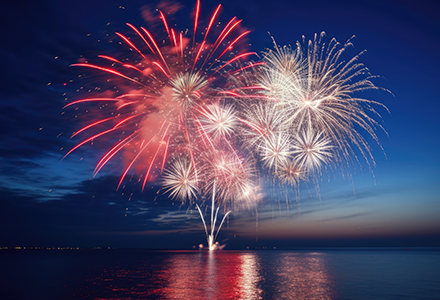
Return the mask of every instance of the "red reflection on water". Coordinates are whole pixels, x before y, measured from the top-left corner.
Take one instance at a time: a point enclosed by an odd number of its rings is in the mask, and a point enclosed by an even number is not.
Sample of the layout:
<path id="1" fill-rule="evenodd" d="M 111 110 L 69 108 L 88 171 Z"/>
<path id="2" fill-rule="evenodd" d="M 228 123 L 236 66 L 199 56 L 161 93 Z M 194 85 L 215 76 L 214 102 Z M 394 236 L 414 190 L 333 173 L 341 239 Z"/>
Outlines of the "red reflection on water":
<path id="1" fill-rule="evenodd" d="M 334 280 L 328 270 L 327 259 L 325 253 L 287 252 L 248 252 L 218 251 L 210 252 L 200 251 L 146 254 L 145 259 L 137 260 L 133 259 L 122 262 L 115 262 L 115 266 L 95 270 L 101 274 L 92 279 L 87 281 L 87 285 L 79 288 L 72 296 L 84 299 L 106 300 L 121 299 L 190 299 L 194 300 L 211 299 L 329 299 L 337 297 L 334 286 Z"/>
<path id="2" fill-rule="evenodd" d="M 86 285 L 79 288 L 71 294 L 72 300 L 79 296 L 83 299 L 107 300 L 122 299 L 191 299 L 195 300 L 210 299 L 261 299 L 262 290 L 258 286 L 260 279 L 260 268 L 255 254 L 246 254 L 237 252 L 221 251 L 209 252 L 201 251 L 193 252 L 175 252 L 152 261 L 140 261 L 136 264 L 129 265 L 125 263 L 118 266 L 101 269 L 99 276 L 88 280 Z"/>
<path id="3" fill-rule="evenodd" d="M 260 299 L 261 290 L 257 286 L 259 279 L 259 268 L 254 255 L 246 255 L 242 253 L 226 252 L 203 252 L 195 257 L 187 255 L 178 255 L 174 258 L 170 267 L 166 272 L 168 276 L 166 286 L 160 289 L 160 293 L 164 299 L 198 299 Z"/>

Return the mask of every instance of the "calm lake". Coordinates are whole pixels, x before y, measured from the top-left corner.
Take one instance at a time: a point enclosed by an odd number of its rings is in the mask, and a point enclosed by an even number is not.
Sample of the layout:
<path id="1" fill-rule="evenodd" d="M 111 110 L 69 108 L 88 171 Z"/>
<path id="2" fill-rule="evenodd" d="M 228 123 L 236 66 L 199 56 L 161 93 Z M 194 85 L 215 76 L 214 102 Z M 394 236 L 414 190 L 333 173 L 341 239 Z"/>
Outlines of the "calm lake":
<path id="1" fill-rule="evenodd" d="M 0 250 L 0 299 L 195 299 L 398 299 L 440 299 L 440 248 L 425 248 L 395 249 L 330 249 L 243 251 L 180 251 L 108 250 Z"/>

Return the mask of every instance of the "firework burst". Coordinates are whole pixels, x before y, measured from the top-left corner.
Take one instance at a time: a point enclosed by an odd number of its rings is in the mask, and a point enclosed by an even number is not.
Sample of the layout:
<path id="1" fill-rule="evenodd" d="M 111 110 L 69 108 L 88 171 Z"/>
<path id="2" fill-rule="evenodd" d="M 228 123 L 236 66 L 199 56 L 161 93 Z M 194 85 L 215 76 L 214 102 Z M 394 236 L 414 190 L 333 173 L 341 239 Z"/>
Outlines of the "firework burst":
<path id="1" fill-rule="evenodd" d="M 111 67 L 85 63 L 74 64 L 73 66 L 86 67 L 112 76 L 112 82 L 119 78 L 117 89 L 121 94 L 113 97 L 98 97 L 82 99 L 69 103 L 66 107 L 96 103 L 103 103 L 110 116 L 106 116 L 80 129 L 75 134 L 91 132 L 91 130 L 101 130 L 96 134 L 92 134 L 70 150 L 66 156 L 80 147 L 99 138 L 116 139 L 120 140 L 101 158 L 96 167 L 94 176 L 114 157 L 119 153 L 123 153 L 128 163 L 119 182 L 119 187 L 128 173 L 136 168 L 143 175 L 142 190 L 148 180 L 152 180 L 164 170 L 168 157 L 184 151 L 190 158 L 193 168 L 197 168 L 197 154 L 193 153 L 193 145 L 201 143 L 212 144 L 211 139 L 220 136 L 230 134 L 232 123 L 231 115 L 232 110 L 228 108 L 215 110 L 209 103 L 217 104 L 217 93 L 212 85 L 241 60 L 245 59 L 254 53 L 241 51 L 243 39 L 249 32 L 241 32 L 238 27 L 241 21 L 233 17 L 222 29 L 216 22 L 221 6 L 216 7 L 207 27 L 203 31 L 203 41 L 197 42 L 196 35 L 200 32 L 199 25 L 200 1 L 197 2 L 192 44 L 184 32 L 170 28 L 164 14 L 159 10 L 160 19 L 168 36 L 161 47 L 153 34 L 143 27 L 138 28 L 131 24 L 127 24 L 134 34 L 130 37 L 119 33 L 115 33 L 137 56 L 132 63 L 119 60 L 113 57 L 101 55 L 99 57 L 107 61 Z M 209 123 L 205 133 L 200 117 Z M 121 92 L 126 87 L 127 92 Z M 145 166 L 140 169 L 135 166 Z"/>
<path id="2" fill-rule="evenodd" d="M 222 107 L 217 104 L 206 106 L 206 109 L 200 108 L 199 112 L 200 112 L 202 116 L 201 120 L 204 131 L 216 141 L 220 139 L 226 139 L 233 134 L 235 128 L 237 124 L 237 120 L 235 116 L 235 112 L 230 104 L 229 106 Z"/>
<path id="3" fill-rule="evenodd" d="M 287 164 L 287 162 L 291 156 L 291 147 L 290 136 L 282 133 L 272 134 L 264 139 L 264 141 L 260 147 L 260 151 L 262 158 L 263 166 L 273 169 L 277 170 L 279 165 Z"/>
<path id="4" fill-rule="evenodd" d="M 207 80 L 201 75 L 197 73 L 181 73 L 174 75 L 176 76 L 170 79 L 169 83 L 171 86 L 173 91 L 172 100 L 177 101 L 182 110 L 189 109 L 196 105 L 198 101 L 201 97 L 200 91 L 208 84 Z"/>
<path id="5" fill-rule="evenodd" d="M 296 48 L 275 46 L 275 50 L 269 50 L 263 53 L 263 63 L 260 67 L 260 71 L 253 76 L 258 85 L 262 88 L 258 93 L 267 97 L 266 101 L 269 106 L 273 105 L 274 109 L 259 109 L 255 117 L 251 118 L 251 122 L 256 126 L 263 120 L 277 119 L 282 116 L 280 129 L 295 141 L 292 145 L 294 154 L 300 156 L 295 159 L 310 170 L 314 168 L 319 169 L 320 164 L 332 161 L 338 163 L 344 160 L 348 161 L 357 160 L 356 149 L 360 152 L 369 166 L 375 164 L 370 147 L 366 140 L 358 130 L 364 130 L 381 146 L 376 132 L 376 128 L 384 129 L 370 114 L 380 117 L 373 105 L 385 107 L 382 103 L 357 97 L 360 91 L 381 89 L 374 85 L 371 79 L 377 77 L 371 75 L 367 67 L 358 61 L 364 51 L 344 62 L 343 58 L 348 47 L 352 46 L 351 39 L 342 45 L 335 39 L 331 39 L 327 45 L 323 39 L 326 34 L 315 35 L 313 40 L 297 42 Z M 313 145 L 321 151 L 316 151 L 303 147 Z M 303 153 L 304 149 L 309 149 L 309 154 Z M 256 129 L 255 134 L 262 136 Z"/>
<path id="6" fill-rule="evenodd" d="M 293 150 L 292 153 L 295 157 L 297 164 L 309 172 L 315 170 L 319 170 L 323 164 L 327 163 L 333 157 L 331 149 L 333 148 L 330 144 L 330 139 L 326 137 L 323 133 L 315 133 L 311 128 L 307 131 L 302 131 L 298 136 L 296 142 L 292 146 Z"/>
<path id="7" fill-rule="evenodd" d="M 165 170 L 162 179 L 163 188 L 165 189 L 165 193 L 169 192 L 171 197 L 175 198 L 179 198 L 183 203 L 187 200 L 191 200 L 197 197 L 198 188 L 197 187 L 197 180 L 191 160 L 187 158 L 181 158 L 179 157 Z"/>
<path id="8" fill-rule="evenodd" d="M 107 81 L 115 85 L 96 97 L 91 97 L 71 102 L 64 107 L 87 105 L 109 113 L 78 130 L 72 136 L 89 134 L 65 155 L 100 138 L 116 142 L 99 161 L 94 172 L 95 176 L 115 156 L 124 154 L 126 164 L 119 182 L 118 189 L 129 173 L 138 174 L 143 190 L 147 182 L 161 175 L 162 188 L 170 197 L 195 205 L 202 219 L 210 251 L 215 248 L 215 239 L 227 216 L 236 207 L 253 207 L 261 197 L 259 183 L 260 169 L 266 169 L 264 173 L 275 178 L 283 185 L 293 186 L 297 195 L 301 181 L 307 181 L 310 176 L 321 174 L 322 166 L 357 160 L 356 152 L 360 151 L 370 167 L 374 162 L 370 147 L 358 130 L 365 131 L 380 145 L 375 130 L 383 127 L 369 115 L 380 116 L 373 107 L 381 103 L 356 97 L 360 91 L 380 89 L 370 81 L 374 77 L 358 59 L 363 52 L 346 61 L 342 60 L 351 40 L 342 45 L 333 39 L 327 44 L 323 41 L 324 33 L 309 41 L 297 42 L 296 48 L 275 46 L 275 50 L 264 51 L 261 62 L 244 62 L 255 52 L 245 52 L 242 45 L 248 32 L 238 29 L 241 21 L 233 18 L 223 27 L 217 20 L 221 6 L 216 7 L 206 27 L 199 28 L 200 1 L 197 0 L 193 30 L 181 31 L 170 27 L 164 13 L 157 11 L 167 37 L 159 43 L 157 36 L 146 29 L 126 23 L 132 32 L 131 36 L 116 33 L 117 37 L 131 50 L 135 58 L 119 60 L 114 57 L 99 55 L 107 64 L 100 65 L 81 62 L 74 65 L 112 76 Z M 209 232 L 199 203 L 211 198 L 211 227 Z M 220 206 L 224 207 L 225 214 L 216 232 L 215 227 Z"/>
<path id="9" fill-rule="evenodd" d="M 241 61 L 256 53 L 243 51 L 243 41 L 248 32 L 239 29 L 240 20 L 232 18 L 223 28 L 217 20 L 221 6 L 216 8 L 207 26 L 201 29 L 199 23 L 200 1 L 197 1 L 192 39 L 186 36 L 189 31 L 180 31 L 170 27 L 164 13 L 158 10 L 167 38 L 159 44 L 155 35 L 143 27 L 139 27 L 126 23 L 132 31 L 132 36 L 116 33 L 117 37 L 137 56 L 131 60 L 99 55 L 110 67 L 84 62 L 72 65 L 87 68 L 112 76 L 107 81 L 117 84 L 106 92 L 106 97 L 92 97 L 71 102 L 65 107 L 72 107 L 87 104 L 104 103 L 99 109 L 104 108 L 110 114 L 77 130 L 73 136 L 97 131 L 84 139 L 69 151 L 66 156 L 80 147 L 100 138 L 117 141 L 99 161 L 94 172 L 94 176 L 116 155 L 123 154 L 127 163 L 119 182 L 118 189 L 129 173 L 139 173 L 143 191 L 148 180 L 153 180 L 162 174 L 161 182 L 165 193 L 174 199 L 196 205 L 204 224 L 210 250 L 212 250 L 218 232 L 230 211 L 226 212 L 226 206 L 233 207 L 255 204 L 259 196 L 252 165 L 239 155 L 232 139 L 237 121 L 233 104 L 224 104 L 221 86 L 226 82 L 225 75 L 230 76 Z M 204 217 L 196 200 L 206 200 L 211 195 L 211 234 L 207 229 Z M 225 214 L 215 235 L 214 230 L 220 205 L 225 205 Z M 197 37 L 200 32 L 204 38 L 199 42 Z M 214 218 L 215 202 L 218 206 Z"/>
<path id="10" fill-rule="evenodd" d="M 213 188 L 215 183 L 217 191 L 217 198 L 220 204 L 228 205 L 230 207 L 249 207 L 255 205 L 258 198 L 258 187 L 256 184 L 256 170 L 253 161 L 243 158 L 237 153 L 228 149 L 217 149 L 206 154 L 203 167 L 205 187 L 204 189 L 206 194 L 212 194 Z"/>

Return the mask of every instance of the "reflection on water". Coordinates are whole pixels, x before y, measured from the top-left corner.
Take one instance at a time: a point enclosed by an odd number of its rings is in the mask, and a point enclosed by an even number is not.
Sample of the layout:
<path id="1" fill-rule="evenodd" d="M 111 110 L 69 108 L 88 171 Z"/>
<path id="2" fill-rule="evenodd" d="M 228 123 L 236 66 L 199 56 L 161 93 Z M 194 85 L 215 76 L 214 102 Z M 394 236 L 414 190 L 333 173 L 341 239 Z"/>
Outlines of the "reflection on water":
<path id="1" fill-rule="evenodd" d="M 194 255 L 188 254 L 183 254 L 174 256 L 169 269 L 164 270 L 164 287 L 157 291 L 160 298 L 167 299 L 184 299 L 190 295 L 192 299 L 258 299 L 258 296 L 261 291 L 257 286 L 259 276 L 258 271 L 258 267 L 255 261 L 255 257 L 238 253 L 212 252 L 201 252 Z"/>
<path id="2" fill-rule="evenodd" d="M 333 299 L 335 296 L 332 279 L 327 268 L 326 255 L 323 253 L 282 253 L 276 265 L 275 270 L 277 294 L 279 295 L 279 299 Z"/>
<path id="3" fill-rule="evenodd" d="M 440 291 L 440 249 L 405 249 L 366 249 L 303 251 L 248 251 L 244 252 L 220 251 L 212 253 L 200 251 L 176 252 L 168 252 L 136 250 L 86 251 L 0 251 L 0 269 L 3 275 L 0 285 L 0 300 L 30 299 L 34 300 L 87 299 L 101 300 L 106 299 L 280 299 L 397 299 L 439 299 Z"/>
<path id="4" fill-rule="evenodd" d="M 326 266 L 326 256 L 322 253 L 283 253 L 275 252 L 262 255 L 256 252 L 231 252 L 227 251 L 209 252 L 178 252 L 146 253 L 148 258 L 130 266 L 125 262 L 123 267 L 118 266 L 108 269 L 102 269 L 96 278 L 90 280 L 90 285 L 93 289 L 89 295 L 86 291 L 73 297 L 100 299 L 237 299 L 329 299 L 335 297 L 332 281 Z M 157 255 L 155 259 L 150 258 Z"/>
<path id="5" fill-rule="evenodd" d="M 243 254 L 240 256 L 242 261 L 241 266 L 241 272 L 242 276 L 239 278 L 238 285 L 241 291 L 241 299 L 261 299 L 262 290 L 259 284 L 262 280 L 260 273 L 260 266 L 257 260 L 257 256 L 254 254 Z"/>

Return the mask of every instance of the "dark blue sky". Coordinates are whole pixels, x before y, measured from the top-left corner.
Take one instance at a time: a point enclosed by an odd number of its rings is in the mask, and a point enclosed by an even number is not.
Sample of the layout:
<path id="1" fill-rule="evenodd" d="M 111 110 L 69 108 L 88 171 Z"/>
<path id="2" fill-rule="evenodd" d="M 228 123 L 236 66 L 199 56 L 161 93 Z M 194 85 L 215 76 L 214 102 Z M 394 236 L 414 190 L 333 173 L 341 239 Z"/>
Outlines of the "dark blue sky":
<path id="1" fill-rule="evenodd" d="M 386 155 L 370 140 L 377 164 L 373 176 L 364 165 L 364 171 L 352 170 L 353 180 L 344 179 L 336 172 L 321 182 L 321 200 L 304 188 L 301 192 L 301 213 L 294 207 L 287 211 L 267 188 L 265 202 L 258 208 L 258 244 L 256 240 L 256 212 L 241 211 L 234 214 L 220 236 L 231 248 L 251 245 L 287 247 L 304 246 L 440 246 L 440 159 L 438 153 L 440 144 L 438 112 L 440 108 L 438 92 L 440 61 L 440 3 L 436 1 L 231 1 L 221 1 L 223 21 L 236 15 L 251 32 L 250 36 L 251 50 L 259 52 L 273 45 L 268 31 L 280 45 L 293 44 L 304 35 L 309 38 L 322 31 L 342 42 L 355 35 L 352 56 L 367 48 L 361 59 L 373 73 L 382 76 L 374 82 L 394 93 L 368 92 L 365 97 L 384 103 L 391 113 L 381 110 L 383 124 L 389 134 L 379 133 Z M 109 43 L 106 34 L 113 35 L 114 31 L 127 32 L 126 21 L 138 26 L 148 26 L 140 15 L 143 5 L 155 6 L 158 2 L 134 1 L 82 1 L 21 1 L 4 4 L 0 16 L 2 35 L 0 46 L 1 61 L 0 125 L 0 246 L 99 246 L 169 248 L 189 248 L 205 240 L 198 214 L 186 206 L 178 207 L 165 197 L 159 197 L 155 202 L 156 191 L 154 187 L 142 193 L 139 187 L 128 184 L 122 191 L 115 192 L 120 172 L 109 168 L 98 177 L 90 180 L 95 165 L 103 151 L 98 145 L 79 151 L 60 163 L 62 156 L 75 144 L 67 139 L 79 126 L 68 112 L 61 114 L 65 101 L 79 99 L 82 94 L 75 91 L 83 84 L 78 78 L 80 70 L 68 67 L 82 56 L 93 57 L 99 54 L 112 54 L 121 49 Z M 207 19 L 218 3 L 203 0 L 201 17 Z M 190 12 L 196 1 L 184 1 L 185 10 Z M 178 25 L 183 29 L 192 26 L 189 17 Z"/>

